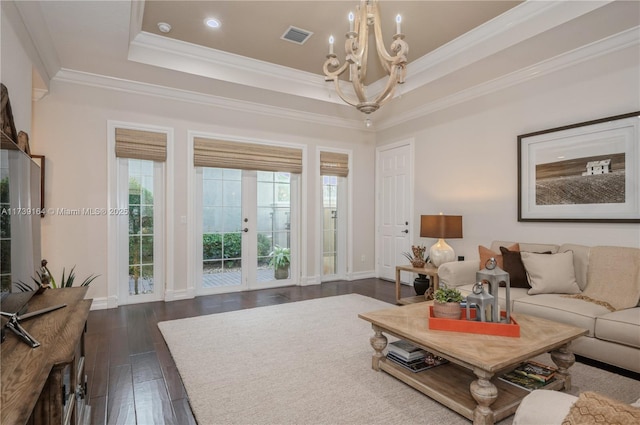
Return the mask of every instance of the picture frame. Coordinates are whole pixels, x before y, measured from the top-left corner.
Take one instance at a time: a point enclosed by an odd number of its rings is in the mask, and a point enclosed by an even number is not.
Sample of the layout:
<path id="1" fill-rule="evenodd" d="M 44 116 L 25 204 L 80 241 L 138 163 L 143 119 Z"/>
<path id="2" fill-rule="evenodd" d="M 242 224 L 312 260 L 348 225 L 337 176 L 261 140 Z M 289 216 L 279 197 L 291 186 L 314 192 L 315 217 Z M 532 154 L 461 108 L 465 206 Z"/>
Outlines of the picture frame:
<path id="1" fill-rule="evenodd" d="M 45 166 L 46 164 L 44 155 L 37 155 L 33 154 L 29 156 L 38 164 L 40 168 L 40 194 L 41 206 L 40 204 L 41 212 L 40 214 L 43 218 L 45 215 Z"/>
<path id="2" fill-rule="evenodd" d="M 640 223 L 640 111 L 530 133 L 517 136 L 518 150 L 518 222 L 579 222 Z"/>

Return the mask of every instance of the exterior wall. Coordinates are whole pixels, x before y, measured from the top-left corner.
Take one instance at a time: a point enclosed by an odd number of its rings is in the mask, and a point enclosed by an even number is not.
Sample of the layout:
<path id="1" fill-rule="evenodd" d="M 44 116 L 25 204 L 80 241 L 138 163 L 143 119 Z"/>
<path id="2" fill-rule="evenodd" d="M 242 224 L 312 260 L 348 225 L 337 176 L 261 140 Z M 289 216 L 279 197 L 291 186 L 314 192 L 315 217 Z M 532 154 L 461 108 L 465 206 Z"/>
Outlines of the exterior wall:
<path id="1" fill-rule="evenodd" d="M 469 259 L 478 258 L 478 245 L 488 246 L 492 240 L 556 243 L 570 242 L 588 245 L 612 245 L 640 247 L 640 224 L 517 222 L 517 135 L 640 110 L 640 60 L 637 45 L 629 48 L 530 80 L 524 83 L 377 133 L 377 144 L 382 145 L 409 138 L 415 138 L 415 215 L 441 213 L 462 215 L 464 238 L 447 240 L 457 253 Z M 435 240 L 416 237 L 414 242 L 430 246 Z M 413 235 L 419 235 L 419 226 L 413 229 Z"/>
<path id="2" fill-rule="evenodd" d="M 374 175 L 373 162 L 375 146 L 371 137 L 361 131 L 336 128 L 163 98 L 61 82 L 54 79 L 48 95 L 34 105 L 34 129 L 35 149 L 47 157 L 46 196 L 48 208 L 104 208 L 108 206 L 107 177 L 107 120 L 174 128 L 174 203 L 173 207 L 174 250 L 173 275 L 166 278 L 176 292 L 183 292 L 195 284 L 185 281 L 191 262 L 187 257 L 187 225 L 179 219 L 193 220 L 188 215 L 188 178 L 193 160 L 187 157 L 188 131 L 222 134 L 254 140 L 303 144 L 307 147 L 303 165 L 307 171 L 307 179 L 301 183 L 306 199 L 306 239 L 301 247 L 301 282 L 320 283 L 319 271 L 314 269 L 317 262 L 315 210 L 320 205 L 319 176 L 315 176 L 316 146 L 350 149 L 353 153 L 353 169 L 350 173 L 354 189 L 352 196 L 354 246 L 348 257 L 357 258 L 349 275 L 353 277 L 374 275 L 374 218 L 372 214 L 374 195 Z M 114 296 L 106 291 L 110 272 L 107 263 L 108 217 L 52 215 L 43 218 L 43 256 L 59 268 L 77 265 L 76 274 L 80 279 L 92 273 L 101 275 L 91 286 L 88 296 L 99 299 Z M 366 262 L 359 261 L 364 254 Z"/>

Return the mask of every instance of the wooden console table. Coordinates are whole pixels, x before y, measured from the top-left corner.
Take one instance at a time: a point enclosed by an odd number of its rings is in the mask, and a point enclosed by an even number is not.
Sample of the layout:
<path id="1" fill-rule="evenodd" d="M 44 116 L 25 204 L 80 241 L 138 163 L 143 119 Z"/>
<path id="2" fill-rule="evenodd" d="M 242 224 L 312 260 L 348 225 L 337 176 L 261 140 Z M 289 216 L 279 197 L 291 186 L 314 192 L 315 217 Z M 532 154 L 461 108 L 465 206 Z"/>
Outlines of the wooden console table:
<path id="1" fill-rule="evenodd" d="M 421 268 L 414 267 L 410 265 L 396 266 L 395 282 L 396 296 L 396 304 L 409 304 L 419 302 L 423 302 L 427 300 L 424 296 L 417 296 L 401 298 L 401 271 L 405 271 L 429 276 L 431 281 L 431 285 L 430 289 L 434 291 L 438 289 L 439 285 L 438 268 L 428 263 L 425 267 Z"/>
<path id="2" fill-rule="evenodd" d="M 6 339 L 1 346 L 1 391 L 0 400 L 2 408 L 0 416 L 0 424 L 81 424 L 89 419 L 89 406 L 85 403 L 86 387 L 84 367 L 84 335 L 88 316 L 92 301 L 84 299 L 88 288 L 83 286 L 75 288 L 49 289 L 42 294 L 33 296 L 29 302 L 28 312 L 62 304 L 68 306 L 25 321 L 21 324 L 41 345 L 36 348 L 31 348 L 11 332 L 7 332 Z"/>

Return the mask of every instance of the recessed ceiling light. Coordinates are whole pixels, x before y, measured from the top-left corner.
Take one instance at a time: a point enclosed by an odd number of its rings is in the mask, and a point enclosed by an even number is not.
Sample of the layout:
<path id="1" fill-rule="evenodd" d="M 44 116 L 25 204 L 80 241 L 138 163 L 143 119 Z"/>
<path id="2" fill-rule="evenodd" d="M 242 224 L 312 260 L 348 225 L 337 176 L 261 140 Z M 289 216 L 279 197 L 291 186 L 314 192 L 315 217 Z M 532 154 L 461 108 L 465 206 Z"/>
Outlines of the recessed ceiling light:
<path id="1" fill-rule="evenodd" d="M 171 26 L 170 24 L 163 22 L 159 22 L 157 25 L 159 29 L 162 33 L 166 33 L 170 32 L 172 27 Z"/>
<path id="2" fill-rule="evenodd" d="M 209 27 L 214 28 L 219 28 L 221 25 L 220 21 L 214 18 L 208 18 L 205 20 L 205 24 Z"/>

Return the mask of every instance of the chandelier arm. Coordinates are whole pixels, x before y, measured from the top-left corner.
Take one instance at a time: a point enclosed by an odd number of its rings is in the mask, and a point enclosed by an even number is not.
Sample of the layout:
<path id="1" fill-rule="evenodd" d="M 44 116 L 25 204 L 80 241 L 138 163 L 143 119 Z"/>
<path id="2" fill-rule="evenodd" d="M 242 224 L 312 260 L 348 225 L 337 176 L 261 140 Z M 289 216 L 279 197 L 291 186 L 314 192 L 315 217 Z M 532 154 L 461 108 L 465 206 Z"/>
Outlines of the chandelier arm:
<path id="1" fill-rule="evenodd" d="M 352 81 L 353 88 L 357 98 L 358 98 L 360 102 L 367 102 L 366 94 L 364 86 L 363 81 L 361 78 L 357 78 Z"/>
<path id="2" fill-rule="evenodd" d="M 325 81 L 337 80 L 339 77 L 346 69 L 349 64 L 350 63 L 346 61 L 340 66 L 339 62 L 335 56 L 336 55 L 329 55 L 323 66 L 323 70 L 325 74 Z M 329 71 L 329 67 L 338 68 L 333 71 Z"/>
<path id="3" fill-rule="evenodd" d="M 395 91 L 395 87 L 397 86 L 397 78 L 399 67 L 397 66 L 393 66 L 386 85 L 385 87 L 376 98 L 375 102 L 381 105 L 387 101 L 392 98 Z"/>
<path id="4" fill-rule="evenodd" d="M 393 61 L 393 57 L 389 54 L 384 46 L 384 43 L 381 29 L 380 16 L 379 3 L 375 1 L 375 13 L 373 14 L 374 24 L 373 22 L 374 30 L 374 35 L 376 44 L 376 48 L 379 59 L 381 64 L 385 70 L 388 75 L 390 73 L 391 63 Z"/>
<path id="5" fill-rule="evenodd" d="M 367 14 L 368 16 L 368 7 L 365 1 L 362 1 L 360 6 L 358 7 L 357 20 L 356 22 L 358 30 L 357 38 L 358 42 L 357 58 L 357 62 L 358 79 L 362 81 L 366 80 L 368 56 L 368 46 L 369 28 Z"/>
<path id="6" fill-rule="evenodd" d="M 341 99 L 346 103 L 352 106 L 357 107 L 358 103 L 349 99 L 342 91 L 339 80 L 337 77 L 335 80 L 334 78 L 335 87 L 336 91 Z"/>
<path id="7" fill-rule="evenodd" d="M 395 54 L 391 61 L 395 64 L 404 63 L 405 65 L 407 61 L 407 57 L 409 49 L 408 44 L 404 40 L 404 34 L 397 34 L 394 36 L 394 40 L 391 45 L 391 49 Z"/>

